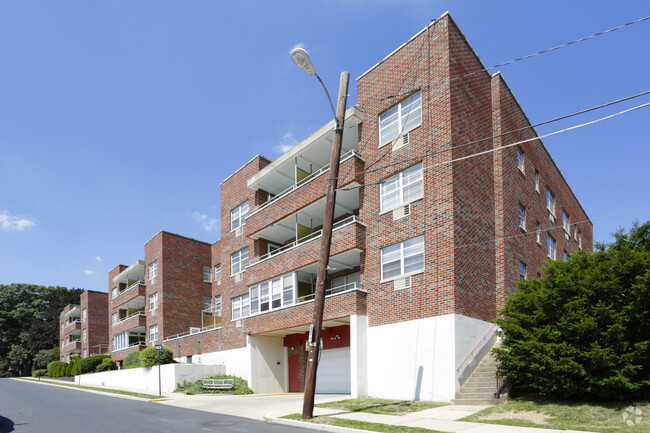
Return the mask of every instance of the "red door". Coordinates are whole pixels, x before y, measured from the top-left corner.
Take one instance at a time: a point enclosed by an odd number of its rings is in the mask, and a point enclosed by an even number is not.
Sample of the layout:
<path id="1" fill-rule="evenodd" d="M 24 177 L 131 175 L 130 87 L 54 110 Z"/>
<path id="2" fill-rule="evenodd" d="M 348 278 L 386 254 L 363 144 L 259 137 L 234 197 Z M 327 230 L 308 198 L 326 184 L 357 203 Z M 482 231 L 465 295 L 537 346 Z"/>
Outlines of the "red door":
<path id="1" fill-rule="evenodd" d="M 299 355 L 288 355 L 289 392 L 300 392 L 299 373 Z"/>

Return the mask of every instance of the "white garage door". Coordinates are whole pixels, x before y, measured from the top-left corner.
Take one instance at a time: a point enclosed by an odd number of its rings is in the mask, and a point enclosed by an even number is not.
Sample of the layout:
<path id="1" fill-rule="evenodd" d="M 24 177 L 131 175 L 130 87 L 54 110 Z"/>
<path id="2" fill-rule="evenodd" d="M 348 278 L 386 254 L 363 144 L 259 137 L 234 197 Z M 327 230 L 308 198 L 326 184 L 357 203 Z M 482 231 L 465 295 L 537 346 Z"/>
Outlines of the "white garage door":
<path id="1" fill-rule="evenodd" d="M 325 350 L 321 351 L 321 358 L 318 367 L 316 388 L 315 392 L 320 394 L 335 393 L 349 394 L 351 391 L 350 368 L 350 347 L 346 348 Z"/>

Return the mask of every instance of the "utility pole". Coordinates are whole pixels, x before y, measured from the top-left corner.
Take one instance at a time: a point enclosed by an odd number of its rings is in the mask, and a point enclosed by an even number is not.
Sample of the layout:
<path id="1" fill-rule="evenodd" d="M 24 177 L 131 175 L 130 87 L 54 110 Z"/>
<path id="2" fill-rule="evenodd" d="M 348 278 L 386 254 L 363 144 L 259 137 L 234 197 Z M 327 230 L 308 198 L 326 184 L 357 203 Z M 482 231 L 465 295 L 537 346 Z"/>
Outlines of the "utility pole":
<path id="1" fill-rule="evenodd" d="M 309 350 L 305 386 L 302 419 L 308 419 L 313 418 L 314 399 L 318 364 L 320 349 L 320 340 L 324 309 L 325 287 L 331 244 L 334 209 L 341 151 L 349 80 L 349 73 L 344 71 L 341 75 L 337 108 L 335 116 L 335 128 L 329 173 L 329 177 L 322 231 L 319 262 L 315 294 L 313 320 L 310 331 Z"/>

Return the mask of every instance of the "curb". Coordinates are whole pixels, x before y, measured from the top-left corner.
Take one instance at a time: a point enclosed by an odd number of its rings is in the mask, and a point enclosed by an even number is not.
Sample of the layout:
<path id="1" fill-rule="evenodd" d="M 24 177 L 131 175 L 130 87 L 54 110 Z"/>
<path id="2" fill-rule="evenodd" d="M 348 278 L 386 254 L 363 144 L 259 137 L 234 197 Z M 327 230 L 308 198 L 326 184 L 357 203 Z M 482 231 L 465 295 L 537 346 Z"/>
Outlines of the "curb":
<path id="1" fill-rule="evenodd" d="M 149 399 L 145 398 L 114 393 L 109 391 L 101 391 L 82 388 L 77 387 L 73 386 L 62 385 L 48 380 L 37 380 L 29 378 L 11 378 L 14 380 L 22 380 L 33 383 L 64 388 L 72 390 L 80 391 L 120 398 L 139 401 L 151 402 L 155 402 L 165 398 L 164 396 L 157 399 Z"/>
<path id="2" fill-rule="evenodd" d="M 265 416 L 263 420 L 270 422 L 282 425 L 286 425 L 294 427 L 305 428 L 319 431 L 323 431 L 337 433 L 350 433 L 354 432 L 363 433 L 368 433 L 368 430 L 362 430 L 344 427 L 335 426 L 323 424 L 318 424 L 300 421 L 286 419 L 280 418 L 269 418 Z"/>

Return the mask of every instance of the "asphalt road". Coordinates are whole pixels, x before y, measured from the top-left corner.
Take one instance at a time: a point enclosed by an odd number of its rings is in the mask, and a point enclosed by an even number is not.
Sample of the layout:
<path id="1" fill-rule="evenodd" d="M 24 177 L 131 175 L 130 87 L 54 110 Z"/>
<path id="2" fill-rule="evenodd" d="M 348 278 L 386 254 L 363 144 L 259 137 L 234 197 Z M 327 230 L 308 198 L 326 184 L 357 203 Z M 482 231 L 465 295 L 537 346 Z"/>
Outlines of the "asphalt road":
<path id="1" fill-rule="evenodd" d="M 266 433 L 281 432 L 304 432 L 312 430 L 296 428 L 221 414 L 174 407 L 151 402 L 126 399 L 18 380 L 0 379 L 0 433 L 89 433 L 182 433 L 205 432 L 262 432 Z"/>

